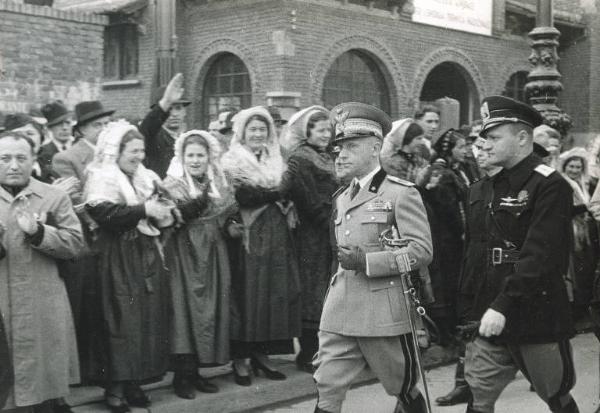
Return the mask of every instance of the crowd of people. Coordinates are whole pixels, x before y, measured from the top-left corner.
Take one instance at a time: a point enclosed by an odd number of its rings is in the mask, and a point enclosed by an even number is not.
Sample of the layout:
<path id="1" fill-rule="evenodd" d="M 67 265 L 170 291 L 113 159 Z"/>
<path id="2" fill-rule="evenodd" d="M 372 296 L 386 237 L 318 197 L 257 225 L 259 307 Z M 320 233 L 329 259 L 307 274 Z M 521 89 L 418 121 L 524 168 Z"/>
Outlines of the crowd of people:
<path id="1" fill-rule="evenodd" d="M 354 185 L 342 172 L 347 166 L 337 155 L 353 140 L 336 143 L 332 121 L 338 114 L 321 106 L 306 107 L 284 122 L 276 108 L 257 106 L 241 110 L 224 109 L 206 130 L 186 130 L 183 79 L 178 74 L 158 94 L 155 102 L 138 126 L 119 119 L 118 111 L 107 109 L 98 101 L 80 102 L 71 113 L 59 100 L 42 106 L 41 113 L 7 114 L 0 140 L 0 218 L 3 242 L 0 263 L 0 307 L 3 320 L 0 338 L 0 358 L 12 367 L 0 374 L 0 402 L 5 412 L 71 412 L 65 399 L 72 384 L 99 385 L 105 388 L 105 402 L 112 412 L 125 413 L 132 407 L 149 407 L 152 402 L 141 386 L 161 379 L 167 371 L 174 371 L 173 392 L 181 398 L 194 399 L 197 391 L 209 393 L 220 391 L 216 385 L 199 374 L 199 368 L 231 363 L 235 383 L 248 387 L 259 373 L 272 380 L 287 379 L 269 356 L 294 353 L 293 339 L 298 338 L 297 369 L 315 374 L 314 358 L 321 341 L 335 339 L 318 332 L 325 298 L 340 261 L 355 253 L 339 245 L 339 231 L 345 223 L 335 210 L 338 189 Z M 494 176 L 502 169 L 489 163 L 481 121 L 440 132 L 440 110 L 427 104 L 412 117 L 392 122 L 375 157 L 387 174 L 415 186 L 422 201 L 422 212 L 431 230 L 420 247 L 432 294 L 425 304 L 435 329 L 423 324 L 417 331 L 419 347 L 427 348 L 433 339 L 443 346 L 456 346 L 455 330 L 462 322 L 459 295 L 461 272 L 469 262 L 464 252 L 468 234 L 469 187 L 483 178 Z M 563 276 L 576 317 L 583 317 L 590 303 L 599 252 L 600 188 L 588 173 L 589 154 L 579 147 L 560 153 L 560 134 L 546 125 L 534 129 L 537 155 L 560 172 L 573 190 L 572 226 L 574 236 L 568 269 Z M 473 399 L 464 376 L 464 352 L 457 366 L 456 388 L 437 402 L 445 406 Z M 379 224 L 378 230 L 387 225 L 387 214 Z"/>

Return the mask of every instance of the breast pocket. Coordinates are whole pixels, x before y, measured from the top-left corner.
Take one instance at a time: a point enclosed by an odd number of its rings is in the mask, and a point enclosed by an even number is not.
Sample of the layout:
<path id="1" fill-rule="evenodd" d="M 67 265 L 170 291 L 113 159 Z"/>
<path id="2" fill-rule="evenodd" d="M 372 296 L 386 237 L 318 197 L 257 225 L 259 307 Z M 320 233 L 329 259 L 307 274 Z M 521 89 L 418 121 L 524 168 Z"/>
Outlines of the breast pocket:
<path id="1" fill-rule="evenodd" d="M 385 230 L 389 228 L 389 218 L 387 212 L 372 212 L 361 215 L 359 218 L 359 222 L 361 223 L 361 231 L 363 236 L 364 242 L 369 243 L 378 243 L 380 234 Z"/>

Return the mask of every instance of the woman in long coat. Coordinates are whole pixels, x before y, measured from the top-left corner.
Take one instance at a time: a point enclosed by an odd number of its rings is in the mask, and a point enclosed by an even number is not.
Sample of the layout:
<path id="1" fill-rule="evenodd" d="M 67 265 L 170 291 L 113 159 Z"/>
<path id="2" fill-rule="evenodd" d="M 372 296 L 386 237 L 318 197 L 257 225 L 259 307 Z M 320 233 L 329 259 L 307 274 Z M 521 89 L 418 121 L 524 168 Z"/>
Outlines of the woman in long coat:
<path id="1" fill-rule="evenodd" d="M 301 325 L 300 289 L 297 263 L 290 226 L 294 224 L 293 206 L 282 198 L 279 187 L 285 166 L 275 132 L 275 128 L 269 112 L 264 107 L 254 107 L 238 112 L 234 122 L 234 134 L 229 151 L 222 157 L 223 167 L 235 188 L 235 197 L 240 207 L 241 243 L 240 247 L 231 251 L 232 263 L 236 264 L 232 271 L 232 308 L 234 312 L 232 319 L 232 348 L 234 375 L 238 384 L 250 386 L 251 380 L 245 359 L 250 358 L 254 372 L 263 371 L 268 378 L 276 380 L 285 379 L 285 375 L 278 371 L 266 355 L 294 353 L 292 339 L 300 335 Z"/>
<path id="2" fill-rule="evenodd" d="M 181 135 L 175 142 L 175 155 L 168 170 L 164 185 L 171 198 L 175 200 L 183 222 L 170 237 L 166 249 L 167 265 L 171 272 L 171 290 L 174 313 L 170 336 L 175 374 L 173 382 L 175 393 L 180 397 L 190 399 L 195 398 L 195 389 L 205 392 L 217 392 L 218 388 L 198 375 L 199 364 L 224 364 L 229 361 L 230 269 L 227 249 L 224 238 L 226 219 L 235 212 L 235 200 L 219 165 L 220 147 L 218 140 L 206 131 L 192 130 Z"/>
<path id="3" fill-rule="evenodd" d="M 432 164 L 426 171 L 420 184 L 423 201 L 430 210 L 432 237 L 434 244 L 434 258 L 430 268 L 430 272 L 435 301 L 430 308 L 430 314 L 439 328 L 441 345 L 447 345 L 450 341 L 457 322 L 456 308 L 458 284 L 463 254 L 465 226 L 465 209 L 468 178 L 462 169 L 461 163 L 464 159 L 465 138 L 461 135 L 450 130 L 441 136 L 434 146 L 436 153 Z"/>
<path id="4" fill-rule="evenodd" d="M 562 153 L 559 157 L 559 165 L 560 171 L 565 180 L 570 184 L 573 190 L 573 232 L 574 240 L 571 253 L 569 268 L 566 276 L 567 288 L 573 306 L 574 314 L 576 321 L 586 314 L 592 295 L 594 274 L 597 266 L 598 258 L 598 233 L 596 224 L 588 208 L 595 209 L 589 205 L 594 203 L 590 196 L 590 180 L 588 168 L 588 152 L 583 148 L 577 147 Z M 599 194 L 594 193 L 596 203 Z"/>
<path id="5" fill-rule="evenodd" d="M 332 196 L 339 185 L 335 177 L 333 157 L 326 151 L 330 143 L 331 129 L 328 110 L 320 106 L 312 106 L 293 115 L 288 122 L 282 141 L 282 146 L 289 150 L 288 167 L 282 179 L 282 190 L 294 203 L 298 212 L 299 222 L 295 232 L 296 249 L 298 257 L 302 292 L 302 334 L 299 339 L 301 349 L 296 358 L 297 367 L 301 370 L 313 372 L 312 359 L 318 348 L 318 329 L 324 299 L 330 279 L 332 254 L 328 230 L 332 207 Z"/>
<path id="6" fill-rule="evenodd" d="M 57 259 L 71 259 L 83 248 L 83 237 L 81 227 L 67 194 L 30 177 L 32 158 L 26 181 L 13 187 L 5 181 L 0 188 L 0 221 L 2 228 L 2 243 L 6 250 L 6 257 L 0 260 L 0 306 L 14 370 L 14 385 L 10 388 L 5 409 L 19 411 L 30 411 L 26 408 L 69 395 L 69 385 L 79 382 L 78 359 L 72 315 L 64 283 L 57 271 Z M 26 214 L 30 220 L 37 221 L 38 230 L 33 236 L 26 233 L 18 222 L 20 214 Z M 23 144 L 26 156 L 32 150 L 23 135 L 15 139 L 7 132 L 0 141 L 3 145 L 10 140 Z M 50 411 L 58 407 L 50 405 Z"/>
<path id="7" fill-rule="evenodd" d="M 115 122 L 107 127 L 99 136 L 94 162 L 89 167 L 89 174 L 85 189 L 86 209 L 100 227 L 98 246 L 101 252 L 99 270 L 103 320 L 103 344 L 105 348 L 103 364 L 98 372 L 98 379 L 106 382 L 106 403 L 112 412 L 129 412 L 129 406 L 148 407 L 150 401 L 138 384 L 160 379 L 167 370 L 169 353 L 168 334 L 170 301 L 167 276 L 162 258 L 163 254 L 159 238 L 162 232 L 156 227 L 168 225 L 172 210 L 174 206 L 160 200 L 155 193 L 155 184 L 161 181 L 156 174 L 140 165 L 144 158 L 144 139 L 135 127 L 124 122 Z"/>

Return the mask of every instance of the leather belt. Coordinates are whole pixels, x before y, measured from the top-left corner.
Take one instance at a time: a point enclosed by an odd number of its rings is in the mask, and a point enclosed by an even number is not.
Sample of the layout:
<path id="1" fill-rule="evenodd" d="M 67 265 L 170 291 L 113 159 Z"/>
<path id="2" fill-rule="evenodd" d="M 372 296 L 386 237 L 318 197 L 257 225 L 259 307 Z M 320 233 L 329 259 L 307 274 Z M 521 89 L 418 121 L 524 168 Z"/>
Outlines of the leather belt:
<path id="1" fill-rule="evenodd" d="M 501 248 L 493 248 L 488 250 L 488 262 L 493 266 L 505 264 L 513 264 L 519 262 L 520 250 L 509 250 Z"/>

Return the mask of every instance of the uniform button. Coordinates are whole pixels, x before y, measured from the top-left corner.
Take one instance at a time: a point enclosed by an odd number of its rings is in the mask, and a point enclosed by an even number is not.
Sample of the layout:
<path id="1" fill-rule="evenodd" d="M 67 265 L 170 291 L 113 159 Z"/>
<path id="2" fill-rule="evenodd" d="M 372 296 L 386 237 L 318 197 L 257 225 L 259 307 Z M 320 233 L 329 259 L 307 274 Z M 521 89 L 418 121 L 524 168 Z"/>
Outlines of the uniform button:
<path id="1" fill-rule="evenodd" d="M 346 216 L 346 220 L 350 220 L 351 216 L 352 215 L 348 214 Z"/>
<path id="2" fill-rule="evenodd" d="M 391 280 L 390 285 L 394 285 L 394 281 L 392 281 Z"/>
<path id="3" fill-rule="evenodd" d="M 345 235 L 349 235 L 350 233 L 349 229 L 348 231 L 347 229 L 345 232 Z"/>
<path id="4" fill-rule="evenodd" d="M 371 220 L 375 220 L 375 217 L 373 216 L 371 216 Z"/>

